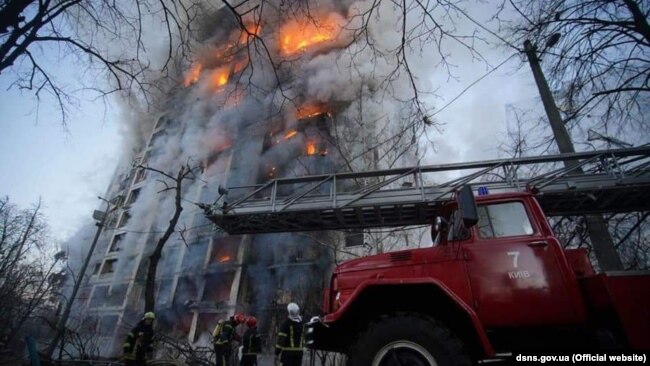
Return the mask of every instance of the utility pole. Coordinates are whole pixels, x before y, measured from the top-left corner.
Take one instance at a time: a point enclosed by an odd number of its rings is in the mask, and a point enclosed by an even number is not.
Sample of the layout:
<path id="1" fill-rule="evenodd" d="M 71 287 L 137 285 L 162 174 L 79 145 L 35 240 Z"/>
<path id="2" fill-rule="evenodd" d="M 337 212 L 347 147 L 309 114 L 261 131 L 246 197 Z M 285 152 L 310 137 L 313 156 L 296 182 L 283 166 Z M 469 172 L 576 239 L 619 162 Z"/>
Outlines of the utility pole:
<path id="1" fill-rule="evenodd" d="M 55 337 L 44 352 L 45 355 L 51 358 L 54 351 L 64 335 L 66 324 L 71 311 L 72 306 L 82 282 L 88 265 L 90 261 L 101 232 L 103 228 L 110 206 L 110 202 L 103 198 L 98 198 L 106 202 L 107 206 L 104 212 L 96 210 L 93 213 L 93 217 L 96 221 L 97 229 L 92 243 L 76 279 L 72 292 L 63 312 L 61 317 L 58 322 Z"/>
<path id="2" fill-rule="evenodd" d="M 537 55 L 537 49 L 528 39 L 524 43 L 524 51 L 527 57 L 537 85 L 539 90 L 540 95 L 560 153 L 573 153 L 575 150 L 570 137 L 562 119 L 540 65 L 540 61 Z M 607 224 L 602 215 L 598 214 L 585 215 L 587 228 L 596 258 L 602 271 L 623 270 L 623 267 L 608 230 Z M 567 168 L 572 168 L 577 166 L 578 162 L 573 160 L 563 162 Z M 578 167 L 573 171 L 577 174 L 583 174 L 583 170 Z"/>

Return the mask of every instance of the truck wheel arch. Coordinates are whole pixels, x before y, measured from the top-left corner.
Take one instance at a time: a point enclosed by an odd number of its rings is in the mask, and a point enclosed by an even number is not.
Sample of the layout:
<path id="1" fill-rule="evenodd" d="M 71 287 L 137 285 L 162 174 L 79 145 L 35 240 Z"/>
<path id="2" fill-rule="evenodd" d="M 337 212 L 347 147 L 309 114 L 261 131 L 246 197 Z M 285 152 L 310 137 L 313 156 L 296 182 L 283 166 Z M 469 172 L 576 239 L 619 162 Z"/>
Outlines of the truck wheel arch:
<path id="1" fill-rule="evenodd" d="M 426 315 L 411 313 L 395 313 L 386 315 L 370 324 L 366 330 L 349 350 L 347 366 L 358 366 L 399 365 L 405 364 L 423 366 L 452 365 L 471 365 L 471 359 L 461 340 L 440 323 Z"/>
<path id="2" fill-rule="evenodd" d="M 364 326 L 386 314 L 405 312 L 423 315 L 439 321 L 463 341 L 474 358 L 493 357 L 494 352 L 485 332 L 475 312 L 442 284 L 430 281 L 406 284 L 402 283 L 389 284 L 383 283 L 367 283 L 361 288 L 348 300 L 343 313 L 337 323 L 347 329 L 358 334 L 365 330 Z"/>

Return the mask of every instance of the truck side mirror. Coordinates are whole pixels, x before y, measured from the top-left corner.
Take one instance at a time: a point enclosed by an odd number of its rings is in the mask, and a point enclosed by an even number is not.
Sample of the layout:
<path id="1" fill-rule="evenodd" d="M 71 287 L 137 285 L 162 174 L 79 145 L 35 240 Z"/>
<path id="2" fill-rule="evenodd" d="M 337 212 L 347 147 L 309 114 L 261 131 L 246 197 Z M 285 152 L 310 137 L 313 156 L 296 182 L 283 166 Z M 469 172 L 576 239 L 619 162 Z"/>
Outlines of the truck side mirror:
<path id="1" fill-rule="evenodd" d="M 434 221 L 434 225 L 433 227 L 436 232 L 440 232 L 442 230 L 446 229 L 447 223 L 447 222 L 444 218 L 440 216 L 436 216 Z"/>
<path id="2" fill-rule="evenodd" d="M 464 185 L 457 193 L 456 198 L 461 216 L 462 224 L 463 222 L 464 227 L 468 229 L 477 224 L 478 218 L 477 208 L 473 192 L 470 185 Z"/>
<path id="3" fill-rule="evenodd" d="M 442 231 L 446 231 L 448 226 L 447 220 L 440 216 L 436 216 L 433 223 L 431 227 L 431 239 L 433 243 L 435 243 L 437 237 Z"/>

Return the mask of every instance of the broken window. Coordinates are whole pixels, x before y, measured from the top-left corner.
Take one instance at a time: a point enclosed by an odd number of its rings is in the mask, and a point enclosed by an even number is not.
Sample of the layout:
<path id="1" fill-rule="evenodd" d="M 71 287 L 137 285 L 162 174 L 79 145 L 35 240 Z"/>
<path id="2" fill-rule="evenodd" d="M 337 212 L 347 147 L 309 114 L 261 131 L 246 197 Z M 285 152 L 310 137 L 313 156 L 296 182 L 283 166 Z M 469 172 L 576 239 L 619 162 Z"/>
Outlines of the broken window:
<path id="1" fill-rule="evenodd" d="M 119 223 L 118 228 L 124 227 L 127 224 L 131 217 L 130 213 L 128 211 L 124 211 L 122 215 Z"/>
<path id="2" fill-rule="evenodd" d="M 132 191 L 131 192 L 128 199 L 126 204 L 130 206 L 131 205 L 138 199 L 140 193 L 140 189 L 136 189 Z"/>
<path id="3" fill-rule="evenodd" d="M 173 301 L 174 305 L 185 305 L 193 303 L 195 304 L 198 296 L 198 287 L 196 283 L 199 279 L 193 276 L 185 276 L 178 279 L 177 286 L 174 295 L 174 299 Z"/>
<path id="4" fill-rule="evenodd" d="M 124 238 L 126 234 L 124 233 L 116 235 L 115 235 L 112 242 L 110 247 L 109 252 L 116 252 L 120 250 L 121 248 L 121 243 Z"/>
<path id="5" fill-rule="evenodd" d="M 101 274 L 106 274 L 113 273 L 115 272 L 117 259 L 107 259 L 104 263 L 104 265 L 101 271 Z"/>
<path id="6" fill-rule="evenodd" d="M 145 169 L 141 168 L 137 170 L 135 181 L 137 183 L 144 181 L 146 178 L 147 172 Z"/>
<path id="7" fill-rule="evenodd" d="M 242 239 L 241 236 L 223 236 L 221 237 L 215 237 L 212 246 L 212 250 L 210 256 L 209 264 L 214 264 L 233 263 L 236 259 L 237 254 L 239 245 Z"/>
<path id="8" fill-rule="evenodd" d="M 209 240 L 208 238 L 201 238 L 197 241 L 191 241 L 189 246 L 185 253 L 183 258 L 181 271 L 184 273 L 193 272 L 197 272 L 201 270 L 204 266 Z"/>
<path id="9" fill-rule="evenodd" d="M 110 202 L 111 204 L 114 208 L 118 207 L 122 205 L 124 200 L 124 196 L 122 195 L 117 195 L 117 196 L 113 198 Z"/>
<path id="10" fill-rule="evenodd" d="M 216 305 L 221 304 L 226 304 L 230 297 L 231 289 L 235 274 L 234 272 L 228 272 L 222 273 L 211 274 L 207 276 L 201 302 L 209 302 Z"/>

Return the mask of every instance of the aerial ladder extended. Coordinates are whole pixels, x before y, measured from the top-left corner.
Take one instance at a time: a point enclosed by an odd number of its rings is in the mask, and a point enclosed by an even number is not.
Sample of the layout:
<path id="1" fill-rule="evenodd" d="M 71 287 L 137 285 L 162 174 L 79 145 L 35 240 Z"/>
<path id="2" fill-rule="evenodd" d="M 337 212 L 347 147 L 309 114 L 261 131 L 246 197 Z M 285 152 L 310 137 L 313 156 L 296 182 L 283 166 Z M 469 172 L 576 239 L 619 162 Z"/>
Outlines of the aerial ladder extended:
<path id="1" fill-rule="evenodd" d="M 212 204 L 201 204 L 208 218 L 223 230 L 231 234 L 241 234 L 404 226 L 430 224 L 442 205 L 451 200 L 459 187 L 469 184 L 480 194 L 502 192 L 527 191 L 535 194 L 547 216 L 555 216 L 650 211 L 650 146 L 633 148 L 460 163 L 422 166 L 363 172 L 353 172 L 274 179 L 260 185 L 219 188 L 220 197 Z M 567 161 L 577 162 L 568 167 L 561 165 Z"/>

